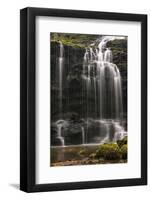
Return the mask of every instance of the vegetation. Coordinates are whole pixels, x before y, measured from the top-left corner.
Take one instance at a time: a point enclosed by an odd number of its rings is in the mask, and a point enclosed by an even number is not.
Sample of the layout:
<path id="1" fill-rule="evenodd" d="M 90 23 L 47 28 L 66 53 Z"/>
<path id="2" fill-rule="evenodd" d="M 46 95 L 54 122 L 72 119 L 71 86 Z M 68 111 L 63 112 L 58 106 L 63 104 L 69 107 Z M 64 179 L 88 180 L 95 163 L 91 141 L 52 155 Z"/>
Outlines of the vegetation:
<path id="1" fill-rule="evenodd" d="M 126 39 L 122 40 L 124 39 L 118 40 L 120 39 L 116 40 L 110 41 L 107 43 L 107 46 L 111 48 L 113 52 L 114 51 L 121 52 L 125 51 L 126 53 L 127 49 L 127 40 Z"/>
<path id="2" fill-rule="evenodd" d="M 122 140 L 118 140 L 117 143 L 120 148 L 124 145 L 127 144 L 127 136 L 125 136 Z"/>
<path id="3" fill-rule="evenodd" d="M 121 151 L 122 159 L 127 159 L 127 144 L 125 144 L 121 147 Z"/>
<path id="4" fill-rule="evenodd" d="M 123 163 L 127 162 L 127 144 L 123 144 L 126 142 L 127 142 L 127 137 L 126 137 L 121 140 L 120 139 L 120 143 L 107 143 L 96 146 L 83 146 L 82 148 L 79 146 L 72 147 L 72 146 L 56 148 L 52 148 L 51 151 L 51 158 L 52 162 L 51 166 L 62 166 L 77 165 L 90 164 L 94 164 L 117 163 Z M 60 161 L 60 156 L 62 157 Z M 58 154 L 59 156 L 59 161 L 58 158 Z"/>
<path id="5" fill-rule="evenodd" d="M 82 48 L 90 46 L 91 43 L 95 43 L 93 42 L 99 37 L 98 35 L 80 34 L 63 33 L 62 33 L 51 33 L 51 41 L 56 41 L 56 42 L 60 41 L 65 45 L 77 47 L 81 47 Z"/>
<path id="6" fill-rule="evenodd" d="M 96 157 L 99 158 L 104 158 L 106 160 L 116 160 L 120 159 L 121 155 L 120 149 L 118 145 L 113 143 L 109 143 L 111 144 L 104 144 L 100 145 L 97 151 L 96 152 Z"/>
<path id="7" fill-rule="evenodd" d="M 84 149 L 82 149 L 77 153 L 81 156 L 85 156 L 87 152 L 86 153 L 86 149 L 82 148 Z"/>

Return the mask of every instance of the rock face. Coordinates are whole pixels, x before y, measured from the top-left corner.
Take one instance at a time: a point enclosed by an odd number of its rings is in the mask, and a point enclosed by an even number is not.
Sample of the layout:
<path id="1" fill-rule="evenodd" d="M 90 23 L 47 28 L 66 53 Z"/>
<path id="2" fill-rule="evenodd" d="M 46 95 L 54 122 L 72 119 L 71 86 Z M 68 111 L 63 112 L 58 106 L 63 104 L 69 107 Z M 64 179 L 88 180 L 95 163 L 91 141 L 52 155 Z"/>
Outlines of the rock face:
<path id="1" fill-rule="evenodd" d="M 63 79 L 63 113 L 65 116 L 67 112 L 74 112 L 80 115 L 81 115 L 82 108 L 80 106 L 79 107 L 82 96 L 82 83 L 81 74 L 83 62 L 83 57 L 85 49 L 85 48 L 74 47 L 70 46 L 64 45 L 64 53 L 63 58 L 64 56 L 64 61 L 63 66 L 64 64 Z M 51 96 L 56 98 L 54 99 L 56 100 L 51 101 L 52 115 L 56 118 L 57 118 L 58 108 L 58 103 L 59 99 L 56 97 L 59 97 L 58 92 L 59 91 L 58 80 L 57 75 L 58 77 L 57 65 L 58 67 L 59 47 L 59 43 L 55 42 L 51 42 Z"/>

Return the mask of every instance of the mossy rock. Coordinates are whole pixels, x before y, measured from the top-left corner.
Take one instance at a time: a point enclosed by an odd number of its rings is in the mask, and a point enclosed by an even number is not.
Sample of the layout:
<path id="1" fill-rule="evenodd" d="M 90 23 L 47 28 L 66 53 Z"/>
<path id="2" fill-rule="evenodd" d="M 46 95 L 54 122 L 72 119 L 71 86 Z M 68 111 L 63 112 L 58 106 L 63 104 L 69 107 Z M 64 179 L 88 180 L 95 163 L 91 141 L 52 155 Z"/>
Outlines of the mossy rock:
<path id="1" fill-rule="evenodd" d="M 122 140 L 118 140 L 117 143 L 120 148 L 124 145 L 127 144 L 127 136 L 125 136 Z"/>
<path id="2" fill-rule="evenodd" d="M 122 159 L 127 159 L 127 144 L 125 144 L 121 147 L 121 151 Z"/>
<path id="3" fill-rule="evenodd" d="M 67 33 L 51 33 L 51 41 L 57 42 L 60 41 L 65 45 L 74 47 L 75 48 L 84 48 L 90 46 L 90 44 L 94 42 L 97 38 L 98 40 L 99 35 L 83 34 Z"/>
<path id="4" fill-rule="evenodd" d="M 109 143 L 111 144 L 104 144 L 100 145 L 97 151 L 96 152 L 96 156 L 98 159 L 103 158 L 106 160 L 119 160 L 121 157 L 121 153 L 120 149 L 118 145 L 113 143 Z"/>

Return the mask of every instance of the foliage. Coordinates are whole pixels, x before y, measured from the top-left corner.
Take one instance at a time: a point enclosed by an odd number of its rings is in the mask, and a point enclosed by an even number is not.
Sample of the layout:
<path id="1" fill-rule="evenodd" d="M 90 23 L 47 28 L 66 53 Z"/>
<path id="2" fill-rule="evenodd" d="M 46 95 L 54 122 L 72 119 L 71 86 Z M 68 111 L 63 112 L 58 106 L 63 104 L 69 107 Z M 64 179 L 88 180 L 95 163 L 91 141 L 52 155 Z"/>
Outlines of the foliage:
<path id="1" fill-rule="evenodd" d="M 83 156 L 85 156 L 87 152 L 86 153 L 86 149 L 81 149 L 78 153 L 78 155 Z"/>
<path id="2" fill-rule="evenodd" d="M 51 33 L 51 41 L 58 41 L 56 42 L 60 41 L 65 45 L 77 47 L 82 47 L 80 48 L 87 47 L 96 40 L 99 36 L 97 35 L 81 34 L 65 33 Z"/>
<path id="3" fill-rule="evenodd" d="M 127 159 L 127 144 L 125 144 L 121 147 L 121 151 L 122 159 Z"/>
<path id="4" fill-rule="evenodd" d="M 125 136 L 122 140 L 118 140 L 117 143 L 120 148 L 124 145 L 127 144 L 127 136 Z"/>
<path id="5" fill-rule="evenodd" d="M 124 51 L 122 50 L 127 51 L 127 38 L 123 39 L 119 40 L 121 39 L 116 39 L 112 41 L 109 41 L 107 44 L 108 48 L 109 46 L 114 52 L 114 50 L 117 51 Z"/>
<path id="6" fill-rule="evenodd" d="M 99 158 L 104 158 L 106 160 L 116 160 L 120 159 L 121 155 L 120 153 L 120 149 L 118 145 L 113 143 L 108 143 L 110 144 L 104 144 L 100 145 L 96 152 L 96 156 L 99 160 Z"/>

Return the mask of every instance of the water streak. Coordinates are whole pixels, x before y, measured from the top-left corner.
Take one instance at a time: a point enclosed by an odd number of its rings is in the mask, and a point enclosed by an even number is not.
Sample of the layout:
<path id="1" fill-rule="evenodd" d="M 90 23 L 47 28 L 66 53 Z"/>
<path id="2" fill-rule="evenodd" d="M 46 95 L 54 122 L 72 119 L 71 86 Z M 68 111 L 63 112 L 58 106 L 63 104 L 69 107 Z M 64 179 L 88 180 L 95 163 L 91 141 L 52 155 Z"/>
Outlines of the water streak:
<path id="1" fill-rule="evenodd" d="M 63 91 L 62 93 L 63 89 L 62 87 L 63 85 L 63 74 L 64 60 L 64 56 L 63 58 L 64 54 L 64 48 L 62 42 L 60 42 L 60 46 L 59 48 L 60 52 L 59 57 L 59 66 L 58 64 L 59 68 L 59 109 L 60 117 L 62 117 L 62 110 L 63 96 Z"/>
<path id="2" fill-rule="evenodd" d="M 85 144 L 86 143 L 85 136 L 85 131 L 83 126 L 81 127 L 82 135 L 82 144 Z"/>
<path id="3" fill-rule="evenodd" d="M 59 120 L 56 122 L 57 130 L 57 137 L 59 140 L 61 144 L 61 146 L 65 146 L 64 137 L 62 135 L 62 131 L 64 120 Z"/>

